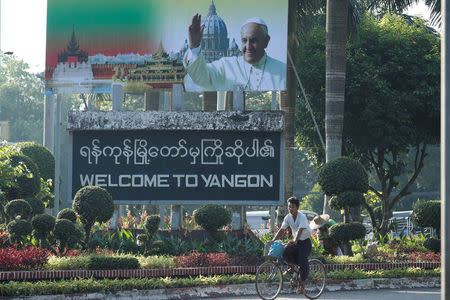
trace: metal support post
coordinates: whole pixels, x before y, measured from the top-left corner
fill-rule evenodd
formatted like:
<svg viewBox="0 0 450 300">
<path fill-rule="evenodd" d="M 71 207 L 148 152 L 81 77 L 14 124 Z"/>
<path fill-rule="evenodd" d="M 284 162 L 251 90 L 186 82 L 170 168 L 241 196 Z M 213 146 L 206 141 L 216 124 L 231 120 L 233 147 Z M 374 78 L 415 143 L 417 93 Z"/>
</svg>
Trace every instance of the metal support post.
<svg viewBox="0 0 450 300">
<path fill-rule="evenodd" d="M 174 111 L 181 111 L 183 102 L 183 89 L 182 85 L 178 84 L 174 84 L 172 88 L 172 105 L 171 110 Z M 182 221 L 183 215 L 182 217 L 182 212 L 183 210 L 181 205 L 171 205 L 171 229 L 174 230 L 179 230 L 181 227 Z"/>
<path fill-rule="evenodd" d="M 113 103 L 112 108 L 113 111 L 119 111 L 121 110 L 123 95 L 123 89 L 122 84 L 118 83 L 112 83 L 112 99 Z"/>
<path fill-rule="evenodd" d="M 171 110 L 170 99 L 170 92 L 166 92 L 168 91 L 164 92 L 164 103 L 163 107 L 164 111 L 169 111 Z"/>
<path fill-rule="evenodd" d="M 233 96 L 233 110 L 236 111 L 244 111 L 245 109 L 245 99 L 244 90 L 243 86 L 236 85 L 235 87 L 234 85 Z"/>
<path fill-rule="evenodd" d="M 235 230 L 241 230 L 243 229 L 244 221 L 243 217 L 244 211 L 244 206 L 240 205 L 233 205 L 232 207 L 231 205 L 232 211 L 232 229 Z"/>
<path fill-rule="evenodd" d="M 54 129 L 54 150 L 53 150 L 55 157 L 55 176 L 54 187 L 55 195 L 54 202 L 53 215 L 56 216 L 59 211 L 60 207 L 60 192 L 61 170 L 60 165 L 61 167 L 60 146 L 61 148 L 60 141 L 61 115 L 61 95 L 58 94 L 56 97 L 56 117 Z"/>
<path fill-rule="evenodd" d="M 173 85 L 172 94 L 172 111 L 180 111 L 182 110 L 183 100 L 183 86 L 180 84 L 175 84 Z"/>
<path fill-rule="evenodd" d="M 144 95 L 144 101 L 145 99 L 144 106 L 144 110 L 147 111 L 157 111 L 159 108 L 159 92 L 145 92 Z"/>
<path fill-rule="evenodd" d="M 271 110 L 279 110 L 279 107 L 277 99 L 277 91 L 272 91 L 271 93 L 272 97 Z"/>
<path fill-rule="evenodd" d="M 53 151 L 54 145 L 54 95 L 52 94 L 46 94 L 44 100 L 44 124 L 43 141 L 43 145 L 51 151 Z"/>
<path fill-rule="evenodd" d="M 225 91 L 218 91 L 217 94 L 217 111 L 224 111 L 226 106 L 226 98 L 227 92 Z"/>
</svg>

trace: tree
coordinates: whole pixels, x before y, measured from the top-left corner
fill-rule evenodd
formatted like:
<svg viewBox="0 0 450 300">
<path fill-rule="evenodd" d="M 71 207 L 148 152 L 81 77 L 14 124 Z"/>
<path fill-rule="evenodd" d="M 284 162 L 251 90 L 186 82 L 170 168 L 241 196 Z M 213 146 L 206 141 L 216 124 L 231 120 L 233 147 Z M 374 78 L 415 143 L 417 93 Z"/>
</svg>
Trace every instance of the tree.
<svg viewBox="0 0 450 300">
<path fill-rule="evenodd" d="M 25 62 L 18 60 L 13 56 L 6 55 L 0 51 L 0 120 L 5 121 L 10 121 L 10 141 L 31 141 L 42 142 L 42 138 L 44 91 L 44 85 L 42 80 L 36 75 L 28 72 L 28 66 Z"/>
<path fill-rule="evenodd" d="M 428 33 L 424 21 L 416 20 L 412 26 L 398 16 L 388 14 L 379 21 L 369 14 L 360 22 L 358 39 L 347 44 L 347 63 L 346 100 L 343 139 L 343 154 L 356 158 L 368 169 L 374 173 L 377 180 L 370 188 L 381 199 L 383 210 L 383 221 L 379 227 L 372 217 L 373 226 L 386 233 L 389 213 L 397 202 L 406 195 L 422 170 L 429 146 L 439 141 L 439 86 L 440 66 L 439 39 L 436 35 Z M 316 118 L 324 118 L 323 102 L 325 58 L 323 46 L 324 34 L 323 28 L 316 27 L 307 38 L 300 52 L 300 67 L 307 91 L 311 99 Z M 297 131 L 296 140 L 301 146 L 308 147 L 310 154 L 314 156 L 319 165 L 325 161 L 312 123 L 305 108 L 300 106 L 297 111 Z M 401 184 L 398 177 L 406 172 L 406 153 L 414 158 L 414 166 L 407 181 Z"/>
</svg>

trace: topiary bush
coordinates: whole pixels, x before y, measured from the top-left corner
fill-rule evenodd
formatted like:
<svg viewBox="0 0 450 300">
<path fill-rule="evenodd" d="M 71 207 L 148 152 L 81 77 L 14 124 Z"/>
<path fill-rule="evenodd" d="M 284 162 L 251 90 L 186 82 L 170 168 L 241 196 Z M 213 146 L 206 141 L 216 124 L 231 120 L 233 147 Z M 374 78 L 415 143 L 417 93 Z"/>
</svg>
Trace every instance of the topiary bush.
<svg viewBox="0 0 450 300">
<path fill-rule="evenodd" d="M 158 230 L 160 221 L 160 215 L 149 215 L 145 220 L 144 224 L 145 234 L 141 234 L 137 235 L 137 239 L 138 245 L 144 247 L 144 254 L 148 256 L 153 252 L 158 252 L 162 247 L 162 241 L 153 241 L 154 238 Z"/>
<path fill-rule="evenodd" d="M 76 192 L 72 206 L 75 212 L 79 215 L 85 231 L 85 245 L 87 245 L 89 240 L 91 229 L 93 225 L 96 221 L 100 223 L 107 222 L 112 217 L 114 210 L 113 200 L 110 194 L 103 188 L 96 186 L 85 186 Z"/>
<path fill-rule="evenodd" d="M 52 216 L 47 214 L 39 214 L 33 217 L 31 222 L 33 230 L 33 236 L 38 240 L 39 240 L 41 248 L 42 247 L 49 247 L 50 245 L 47 239 L 50 233 L 54 228 L 56 219 Z"/>
<path fill-rule="evenodd" d="M 16 243 L 23 246 L 25 238 L 32 233 L 32 226 L 30 222 L 26 220 L 18 218 L 8 223 L 7 228 L 8 231 L 10 235 L 10 240 L 12 243 Z"/>
<path fill-rule="evenodd" d="M 440 225 L 441 227 L 440 218 L 440 212 L 441 214 L 440 207 L 441 209 L 440 201 L 435 201 L 431 200 L 424 202 L 417 202 L 413 209 L 412 218 L 414 223 L 421 227 L 433 227 L 437 232 L 438 236 L 440 236 Z"/>
<path fill-rule="evenodd" d="M 45 147 L 37 143 L 33 142 L 21 142 L 14 145 L 19 148 L 20 152 L 32 159 L 37 166 L 39 170 L 41 177 L 45 180 L 51 179 L 54 180 L 55 162 L 55 158 L 53 154 Z"/>
<path fill-rule="evenodd" d="M 67 208 L 64 209 L 58 212 L 57 217 L 57 219 L 66 219 L 74 223 L 76 223 L 77 217 L 76 213 L 73 209 Z"/>
<path fill-rule="evenodd" d="M 357 222 L 354 222 L 350 223 L 339 223 L 334 225 L 330 227 L 330 237 L 337 241 L 349 241 L 354 240 L 361 239 L 365 237 L 366 230 L 364 226 L 361 223 Z"/>
<path fill-rule="evenodd" d="M 342 192 L 351 190 L 363 193 L 367 192 L 369 186 L 367 173 L 361 163 L 353 159 L 345 157 L 339 157 L 332 160 L 327 163 L 319 170 L 317 179 L 319 184 L 326 195 L 331 196 L 336 195 Z"/>
<path fill-rule="evenodd" d="M 19 216 L 23 219 L 27 219 L 31 217 L 32 213 L 32 208 L 28 202 L 26 200 L 22 199 L 17 199 L 9 202 L 5 205 L 4 210 L 5 213 L 9 219 L 10 220 L 12 220 Z"/>
<path fill-rule="evenodd" d="M 215 240 L 219 238 L 217 231 L 223 227 L 231 223 L 231 212 L 223 206 L 216 204 L 207 204 L 200 207 L 193 212 L 194 219 L 197 224 L 210 233 L 211 237 Z"/>
<path fill-rule="evenodd" d="M 432 238 L 426 239 L 424 243 L 424 247 L 436 253 L 440 253 L 441 249 L 441 240 L 437 238 L 433 237 Z"/>
<path fill-rule="evenodd" d="M 41 179 L 39 170 L 36 164 L 32 160 L 32 159 L 24 155 L 20 154 L 13 154 L 10 158 L 10 163 L 12 167 L 15 167 L 23 165 L 28 171 L 21 175 L 15 178 L 17 184 L 16 186 L 4 188 L 5 195 L 8 200 L 17 199 L 21 199 L 34 197 L 40 191 L 41 183 Z"/>
<path fill-rule="evenodd" d="M 353 254 L 349 241 L 354 240 L 361 239 L 365 237 L 366 229 L 361 223 L 357 222 L 350 223 L 339 223 L 334 225 L 330 227 L 329 231 L 330 233 L 330 237 L 334 240 L 340 245 L 342 250 L 345 255 L 352 256 Z"/>
<path fill-rule="evenodd" d="M 31 207 L 32 209 L 31 215 L 34 216 L 39 214 L 43 214 L 45 210 L 45 206 L 43 202 L 39 199 L 35 197 L 31 197 L 33 198 L 29 198 L 25 199 Z"/>
<path fill-rule="evenodd" d="M 65 219 L 56 219 L 53 231 L 53 234 L 58 243 L 58 247 L 60 255 L 62 255 L 65 253 L 64 249 L 73 247 L 76 240 L 79 240 L 81 233 L 76 227 L 74 223 L 69 220 Z"/>
<path fill-rule="evenodd" d="M 340 210 L 347 207 L 351 207 L 363 204 L 365 200 L 364 195 L 364 194 L 358 191 L 344 191 L 334 196 L 330 199 L 329 206 L 334 209 L 336 210 Z"/>
<path fill-rule="evenodd" d="M 145 219 L 144 228 L 149 239 L 149 240 L 153 240 L 153 239 L 157 232 L 159 227 L 160 220 L 160 216 L 158 215 L 151 215 Z"/>
</svg>

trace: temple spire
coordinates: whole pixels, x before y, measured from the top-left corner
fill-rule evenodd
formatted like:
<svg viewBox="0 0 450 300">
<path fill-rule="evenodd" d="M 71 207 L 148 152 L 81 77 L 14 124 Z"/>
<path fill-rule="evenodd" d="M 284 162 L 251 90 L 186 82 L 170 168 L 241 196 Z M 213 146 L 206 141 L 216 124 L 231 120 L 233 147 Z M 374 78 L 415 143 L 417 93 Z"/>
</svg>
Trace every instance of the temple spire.
<svg viewBox="0 0 450 300">
<path fill-rule="evenodd" d="M 75 31 L 75 27 L 73 23 L 73 30 L 72 34 L 71 39 L 67 47 L 67 51 L 70 53 L 77 53 L 79 51 L 79 47 L 78 42 L 76 38 Z"/>
</svg>

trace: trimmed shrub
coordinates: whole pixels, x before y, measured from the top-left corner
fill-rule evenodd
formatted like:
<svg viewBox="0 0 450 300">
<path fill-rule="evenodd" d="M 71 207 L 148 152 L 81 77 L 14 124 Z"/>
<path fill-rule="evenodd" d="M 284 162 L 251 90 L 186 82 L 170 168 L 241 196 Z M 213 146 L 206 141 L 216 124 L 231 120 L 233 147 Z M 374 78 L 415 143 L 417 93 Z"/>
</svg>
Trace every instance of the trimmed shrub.
<svg viewBox="0 0 450 300">
<path fill-rule="evenodd" d="M 151 215 L 145 219 L 144 227 L 150 241 L 153 240 L 153 239 L 156 234 L 159 227 L 160 220 L 160 216 L 158 215 Z"/>
<path fill-rule="evenodd" d="M 50 244 L 47 239 L 50 233 L 53 229 L 55 224 L 55 217 L 52 216 L 47 214 L 39 214 L 35 216 L 34 216 L 31 222 L 33 229 L 33 235 L 39 242 L 41 247 L 46 247 L 47 249 L 50 245 Z"/>
<path fill-rule="evenodd" d="M 330 237 L 337 241 L 339 241 L 348 242 L 346 241 L 361 239 L 365 237 L 366 230 L 364 226 L 360 223 L 356 222 L 351 222 L 353 223 L 339 223 L 334 225 L 330 227 Z"/>
<path fill-rule="evenodd" d="M 128 256 L 100 256 L 94 255 L 89 257 L 88 265 L 88 269 L 93 270 L 100 270 L 121 269 L 139 269 L 140 267 L 139 261 L 136 257 Z"/>
<path fill-rule="evenodd" d="M 417 225 L 421 227 L 433 227 L 439 234 L 440 230 L 440 201 L 428 201 L 424 202 L 417 202 L 413 209 L 412 218 Z"/>
<path fill-rule="evenodd" d="M 231 223 L 231 212 L 223 206 L 216 204 L 207 204 L 203 205 L 194 211 L 193 215 L 196 223 L 206 230 L 214 232 Z"/>
<path fill-rule="evenodd" d="M 85 186 L 76 192 L 72 206 L 75 212 L 79 215 L 85 231 L 85 244 L 87 244 L 89 239 L 92 226 L 97 221 L 101 223 L 108 221 L 112 217 L 114 210 L 114 204 L 111 195 L 103 188 L 95 186 Z"/>
<path fill-rule="evenodd" d="M 10 239 L 12 243 L 22 243 L 22 242 L 24 238 L 32 233 L 32 226 L 30 222 L 22 219 L 17 219 L 8 223 L 7 228 L 7 229 L 10 234 Z"/>
<path fill-rule="evenodd" d="M 26 166 L 29 172 L 30 173 L 26 172 L 16 178 L 17 185 L 13 187 L 9 187 L 4 189 L 5 195 L 8 200 L 17 199 L 21 199 L 34 197 L 40 190 L 41 179 L 39 170 L 36 164 L 27 156 L 20 154 L 14 154 L 10 156 L 11 166 L 16 167 L 22 165 Z"/>
<path fill-rule="evenodd" d="M 31 215 L 34 216 L 39 214 L 43 214 L 45 210 L 45 206 L 43 202 L 39 199 L 35 197 L 31 197 L 33 198 L 29 198 L 25 199 L 31 207 L 32 209 Z"/>
<path fill-rule="evenodd" d="M 33 229 L 41 236 L 47 236 L 53 229 L 55 225 L 56 220 L 53 216 L 46 214 L 39 214 L 35 216 L 34 216 L 31 222 Z"/>
<path fill-rule="evenodd" d="M 424 241 L 424 247 L 436 253 L 440 253 L 441 249 L 441 240 L 433 237 L 428 239 Z"/>
<path fill-rule="evenodd" d="M 64 209 L 58 212 L 57 217 L 57 219 L 66 219 L 74 223 L 76 223 L 77 217 L 76 213 L 73 209 L 67 208 Z"/>
<path fill-rule="evenodd" d="M 345 157 L 338 157 L 325 164 L 318 172 L 318 182 L 325 194 L 329 196 L 337 195 L 342 192 L 351 190 L 363 193 L 367 192 L 369 186 L 368 181 L 368 176 L 362 164 L 355 160 Z"/>
<path fill-rule="evenodd" d="M 22 199 L 17 199 L 11 201 L 7 203 L 4 209 L 5 214 L 10 218 L 10 220 L 14 219 L 18 216 L 19 216 L 23 219 L 28 219 L 32 214 L 32 208 L 28 202 L 26 200 Z"/>
<path fill-rule="evenodd" d="M 329 205 L 332 209 L 339 210 L 343 209 L 343 208 L 356 206 L 364 203 L 365 199 L 363 194 L 361 192 L 357 191 L 345 191 L 343 192 L 338 194 L 334 196 L 330 199 Z"/>
<path fill-rule="evenodd" d="M 64 248 L 69 247 L 70 241 L 77 238 L 79 231 L 76 227 L 74 223 L 69 220 L 65 219 L 57 219 L 54 226 L 53 233 L 55 237 L 56 240 L 58 241 L 60 254 L 63 254 L 64 250 Z"/>
<path fill-rule="evenodd" d="M 55 158 L 53 154 L 45 147 L 37 143 L 31 142 L 21 142 L 14 145 L 18 147 L 23 154 L 31 158 L 38 168 L 41 176 L 44 180 L 50 179 L 54 180 L 55 162 Z"/>
</svg>

